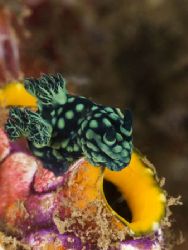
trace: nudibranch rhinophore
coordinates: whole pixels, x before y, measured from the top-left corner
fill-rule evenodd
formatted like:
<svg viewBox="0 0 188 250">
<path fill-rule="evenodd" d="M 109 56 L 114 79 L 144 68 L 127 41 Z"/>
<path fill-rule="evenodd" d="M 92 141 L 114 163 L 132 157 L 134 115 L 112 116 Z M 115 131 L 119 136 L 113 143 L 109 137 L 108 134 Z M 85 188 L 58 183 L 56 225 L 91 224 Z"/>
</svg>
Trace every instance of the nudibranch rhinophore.
<svg viewBox="0 0 188 250">
<path fill-rule="evenodd" d="M 132 120 L 131 113 L 128 109 L 123 112 L 118 108 L 103 106 L 95 103 L 81 96 L 75 96 L 67 93 L 64 79 L 61 74 L 51 75 L 44 74 L 38 79 L 29 78 L 24 80 L 24 84 L 25 88 L 32 96 L 36 97 L 38 107 L 36 112 L 25 108 L 14 107 L 10 109 L 9 117 L 5 126 L 5 129 L 11 139 L 14 140 L 21 137 L 26 137 L 28 141 L 29 147 L 34 155 L 43 161 L 45 167 L 49 169 L 58 175 L 67 171 L 69 166 L 76 160 L 83 156 L 94 166 L 100 166 L 109 168 L 110 170 L 119 171 L 126 167 L 129 163 L 131 159 L 132 149 Z"/>
</svg>

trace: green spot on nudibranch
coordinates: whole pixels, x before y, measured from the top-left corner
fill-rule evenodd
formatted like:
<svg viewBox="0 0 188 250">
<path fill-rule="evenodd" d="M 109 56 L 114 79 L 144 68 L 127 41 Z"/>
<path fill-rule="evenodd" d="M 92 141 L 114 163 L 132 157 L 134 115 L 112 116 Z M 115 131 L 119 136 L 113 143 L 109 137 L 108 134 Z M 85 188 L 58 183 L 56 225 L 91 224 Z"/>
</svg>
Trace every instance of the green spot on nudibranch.
<svg viewBox="0 0 188 250">
<path fill-rule="evenodd" d="M 70 103 L 74 101 L 76 99 L 73 97 L 69 97 L 68 99 L 68 103 Z"/>
<path fill-rule="evenodd" d="M 76 106 L 76 110 L 77 112 L 81 112 L 84 108 L 84 105 L 80 103 L 81 104 L 77 104 Z"/>
<path fill-rule="evenodd" d="M 124 160 L 126 164 L 130 162 L 130 158 L 128 157 L 127 156 Z"/>
<path fill-rule="evenodd" d="M 129 149 L 130 147 L 129 143 L 125 141 L 121 144 L 123 144 L 123 147 Z"/>
<path fill-rule="evenodd" d="M 93 160 L 98 160 L 96 161 L 103 163 L 101 162 L 106 162 L 106 161 L 105 157 L 101 156 L 101 155 L 94 152 L 91 153 L 93 158 L 95 159 Z"/>
<path fill-rule="evenodd" d="M 73 157 L 69 156 L 70 157 L 66 157 L 66 160 L 70 162 L 74 161 L 73 160 Z"/>
<path fill-rule="evenodd" d="M 57 112 L 58 116 L 59 115 L 62 113 L 63 109 L 64 108 L 60 107 Z"/>
<path fill-rule="evenodd" d="M 65 126 L 65 122 L 64 118 L 60 118 L 58 121 L 58 127 L 59 129 L 63 129 Z"/>
<path fill-rule="evenodd" d="M 68 152 L 71 152 L 69 153 L 73 152 L 73 148 L 71 146 L 67 146 L 67 148 L 66 148 Z"/>
<path fill-rule="evenodd" d="M 124 138 L 120 135 L 122 134 L 116 133 L 116 137 L 118 141 L 122 141 L 123 139 Z"/>
<path fill-rule="evenodd" d="M 95 116 L 94 117 L 98 118 L 102 116 L 102 114 L 101 113 L 97 113 L 93 115 Z"/>
<path fill-rule="evenodd" d="M 41 147 L 44 147 L 39 144 L 33 142 L 33 146 L 38 149 L 43 148 Z"/>
<path fill-rule="evenodd" d="M 43 156 L 43 152 L 34 150 L 34 152 L 33 152 L 35 156 L 42 157 Z"/>
<path fill-rule="evenodd" d="M 117 159 L 118 157 L 117 153 L 116 155 L 112 150 L 109 150 L 109 146 L 104 143 L 103 144 L 100 140 L 100 138 L 97 134 L 97 136 L 95 136 L 95 139 L 98 145 L 100 145 L 100 148 L 102 151 L 113 159 Z"/>
<path fill-rule="evenodd" d="M 121 126 L 120 129 L 120 130 L 123 134 L 127 136 L 131 136 L 132 132 L 132 129 L 129 130 L 131 131 L 126 130 L 125 128 Z"/>
<path fill-rule="evenodd" d="M 53 116 L 55 116 L 55 110 L 53 110 L 50 114 Z"/>
<path fill-rule="evenodd" d="M 65 114 L 65 117 L 68 119 L 72 119 L 74 116 L 74 114 L 72 110 L 68 110 Z"/>
<path fill-rule="evenodd" d="M 114 153 L 120 153 L 122 151 L 122 147 L 119 145 L 118 145 L 114 147 L 113 150 Z"/>
<path fill-rule="evenodd" d="M 82 122 L 81 127 L 83 131 L 85 127 L 86 127 L 87 123 L 87 121 L 86 120 Z"/>
<path fill-rule="evenodd" d="M 116 138 L 113 139 L 115 140 L 109 140 L 106 136 L 106 132 L 103 137 L 103 139 L 104 143 L 110 146 L 114 144 L 116 142 Z"/>
<path fill-rule="evenodd" d="M 106 114 L 106 111 L 102 109 L 99 111 L 104 114 Z"/>
<path fill-rule="evenodd" d="M 97 128 L 98 126 L 98 122 L 95 120 L 91 120 L 89 124 L 91 128 Z"/>
<path fill-rule="evenodd" d="M 99 108 L 96 106 L 94 106 L 91 108 L 93 112 L 95 110 Z"/>
<path fill-rule="evenodd" d="M 61 143 L 61 147 L 64 148 L 67 146 L 70 140 L 68 139 L 67 139 L 63 140 L 63 142 Z"/>
<path fill-rule="evenodd" d="M 94 151 L 98 152 L 98 148 L 92 143 L 91 142 L 87 142 L 87 147 L 93 150 Z"/>
<path fill-rule="evenodd" d="M 105 107 L 105 110 L 108 112 L 114 112 L 114 110 L 110 107 Z"/>
<path fill-rule="evenodd" d="M 118 115 L 115 114 L 115 113 L 111 113 L 110 112 L 109 117 L 114 120 L 118 120 L 119 119 Z"/>
<path fill-rule="evenodd" d="M 122 150 L 121 155 L 123 157 L 127 157 L 128 155 L 128 154 L 127 150 Z"/>
<path fill-rule="evenodd" d="M 55 116 L 52 120 L 52 124 L 55 125 L 57 120 L 57 118 Z"/>
<path fill-rule="evenodd" d="M 60 160 L 63 159 L 62 155 L 56 150 L 54 148 L 52 152 L 54 157 Z"/>
<path fill-rule="evenodd" d="M 121 118 L 124 118 L 124 116 L 120 109 L 118 108 L 116 108 L 116 110 L 118 114 Z"/>
<path fill-rule="evenodd" d="M 111 125 L 111 123 L 107 118 L 103 118 L 102 121 L 107 127 L 110 127 Z"/>
<path fill-rule="evenodd" d="M 75 152 L 79 151 L 79 146 L 76 144 L 74 144 L 73 148 Z"/>
<path fill-rule="evenodd" d="M 81 137 L 80 142 L 82 145 L 82 147 L 85 143 L 85 140 L 82 138 Z"/>
<path fill-rule="evenodd" d="M 90 129 L 86 132 L 86 137 L 89 141 L 90 140 L 94 138 L 94 131 Z"/>
</svg>

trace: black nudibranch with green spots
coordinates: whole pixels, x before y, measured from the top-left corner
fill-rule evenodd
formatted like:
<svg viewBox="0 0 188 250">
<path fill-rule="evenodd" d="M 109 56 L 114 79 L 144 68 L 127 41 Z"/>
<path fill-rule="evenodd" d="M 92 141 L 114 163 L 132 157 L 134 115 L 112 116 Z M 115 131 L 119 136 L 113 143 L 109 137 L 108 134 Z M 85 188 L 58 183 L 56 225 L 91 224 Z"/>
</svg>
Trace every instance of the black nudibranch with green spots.
<svg viewBox="0 0 188 250">
<path fill-rule="evenodd" d="M 34 112 L 28 109 L 15 107 L 11 108 L 5 128 L 9 136 L 12 140 L 22 137 L 26 137 L 30 149 L 34 155 L 43 161 L 45 167 L 49 169 L 58 175 L 66 171 L 73 161 L 83 156 L 93 165 L 106 167 L 112 170 L 119 171 L 128 165 L 131 159 L 132 147 L 132 120 L 130 111 L 126 110 L 122 113 L 120 109 L 99 105 L 81 96 L 75 96 L 67 93 L 65 85 L 65 81 L 61 74 L 49 75 L 44 74 L 38 79 L 25 79 L 24 84 L 26 89 L 29 93 L 37 98 L 38 102 L 38 110 Z"/>
</svg>

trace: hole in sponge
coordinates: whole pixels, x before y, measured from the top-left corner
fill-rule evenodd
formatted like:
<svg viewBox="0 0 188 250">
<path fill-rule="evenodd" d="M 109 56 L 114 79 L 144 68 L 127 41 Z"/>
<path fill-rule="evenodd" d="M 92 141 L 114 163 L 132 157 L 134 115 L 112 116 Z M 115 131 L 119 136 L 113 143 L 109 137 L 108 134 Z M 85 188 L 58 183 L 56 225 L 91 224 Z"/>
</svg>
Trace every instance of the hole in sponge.
<svg viewBox="0 0 188 250">
<path fill-rule="evenodd" d="M 114 184 L 104 179 L 103 182 L 103 188 L 104 194 L 108 203 L 115 212 L 126 220 L 126 221 L 131 222 L 132 220 L 132 214 L 130 209 L 128 205 L 126 200 L 123 198 L 122 194 Z"/>
</svg>

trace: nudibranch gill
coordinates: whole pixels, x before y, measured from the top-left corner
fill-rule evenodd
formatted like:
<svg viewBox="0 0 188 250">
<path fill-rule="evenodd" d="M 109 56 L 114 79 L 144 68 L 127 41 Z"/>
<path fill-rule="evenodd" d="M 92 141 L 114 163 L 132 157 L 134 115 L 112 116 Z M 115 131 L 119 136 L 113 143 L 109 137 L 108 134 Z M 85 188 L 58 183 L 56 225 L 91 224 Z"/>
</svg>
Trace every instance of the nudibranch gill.
<svg viewBox="0 0 188 250">
<path fill-rule="evenodd" d="M 83 156 L 94 166 L 100 166 L 109 168 L 110 170 L 119 171 L 128 165 L 130 161 L 133 147 L 132 140 L 132 119 L 131 112 L 127 109 L 122 113 L 119 108 L 109 107 L 97 104 L 86 98 L 81 96 L 77 96 L 67 93 L 65 81 L 61 74 L 49 75 L 43 74 L 39 79 L 29 78 L 24 80 L 24 86 L 27 91 L 37 99 L 37 111 L 35 112 L 26 108 L 14 107 L 10 108 L 9 116 L 6 124 L 5 129 L 10 139 L 15 140 L 21 137 L 27 138 L 28 144 L 30 149 L 35 156 L 42 160 L 46 168 L 54 172 L 55 175 L 59 175 L 67 171 L 69 166 L 77 159 Z"/>
</svg>

